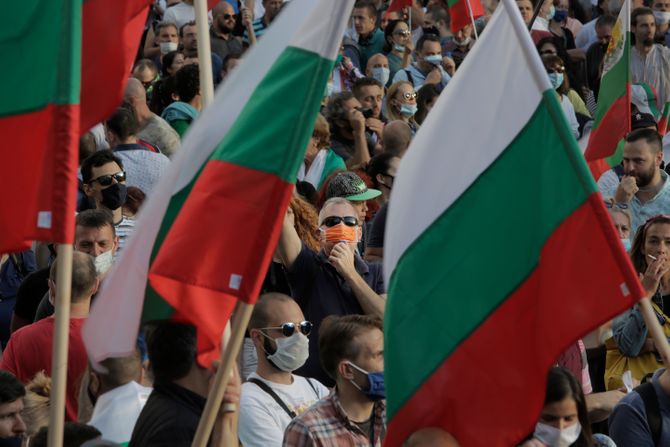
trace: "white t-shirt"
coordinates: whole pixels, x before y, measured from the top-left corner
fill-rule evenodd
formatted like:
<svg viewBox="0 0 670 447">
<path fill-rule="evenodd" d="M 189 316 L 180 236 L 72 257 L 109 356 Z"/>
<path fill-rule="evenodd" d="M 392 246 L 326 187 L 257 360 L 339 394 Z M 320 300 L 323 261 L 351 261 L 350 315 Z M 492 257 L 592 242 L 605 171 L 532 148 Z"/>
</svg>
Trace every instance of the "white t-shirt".
<svg viewBox="0 0 670 447">
<path fill-rule="evenodd" d="M 102 394 L 95 405 L 91 419 L 88 424 L 99 429 L 104 438 L 117 443 L 125 443 L 129 442 L 132 434 L 133 428 L 152 390 L 132 381 L 124 385 Z"/>
<path fill-rule="evenodd" d="M 247 382 L 242 385 L 238 433 L 241 443 L 246 447 L 264 447 L 281 446 L 285 430 L 291 421 L 290 417 L 282 407 L 267 393 L 254 383 Z M 308 383 L 307 379 L 293 374 L 294 381 L 291 385 L 277 384 L 260 378 L 255 372 L 248 377 L 261 380 L 269 386 L 285 404 L 292 411 L 299 415 L 318 400 L 328 395 L 330 390 L 315 379 L 309 379 L 314 388 Z"/>
</svg>

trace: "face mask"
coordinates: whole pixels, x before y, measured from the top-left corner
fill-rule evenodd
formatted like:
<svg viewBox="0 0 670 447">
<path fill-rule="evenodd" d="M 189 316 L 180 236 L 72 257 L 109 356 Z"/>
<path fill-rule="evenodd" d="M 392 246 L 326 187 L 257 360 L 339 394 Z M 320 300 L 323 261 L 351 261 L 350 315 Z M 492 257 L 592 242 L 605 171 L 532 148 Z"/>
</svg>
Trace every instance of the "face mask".
<svg viewBox="0 0 670 447">
<path fill-rule="evenodd" d="M 556 11 L 554 6 L 552 5 L 550 8 L 549 12 L 546 18 L 548 20 L 552 20 L 553 17 L 554 19 L 555 13 Z"/>
<path fill-rule="evenodd" d="M 111 210 L 115 210 L 122 206 L 125 202 L 127 197 L 127 189 L 126 185 L 116 183 L 101 191 L 102 197 L 102 205 Z"/>
<path fill-rule="evenodd" d="M 670 12 L 658 11 L 653 11 L 653 14 L 658 24 L 666 24 L 670 22 Z"/>
<path fill-rule="evenodd" d="M 566 10 L 556 10 L 554 16 L 554 20 L 561 23 L 565 21 L 567 19 L 568 15 L 568 11 Z"/>
<path fill-rule="evenodd" d="M 108 251 L 103 253 L 94 258 L 94 262 L 96 269 L 97 274 L 103 274 L 107 272 L 112 265 L 113 259 L 112 249 Z"/>
<path fill-rule="evenodd" d="M 384 400 L 386 397 L 385 393 L 384 372 L 368 372 L 357 366 L 351 362 L 348 362 L 348 364 L 367 376 L 368 384 L 367 389 L 362 389 L 355 381 L 351 380 L 350 381 L 359 391 L 372 401 Z"/>
<path fill-rule="evenodd" d="M 414 116 L 417 111 L 417 107 L 416 105 L 408 104 L 402 104 L 400 108 L 400 112 L 403 116 L 410 117 Z"/>
<path fill-rule="evenodd" d="M 563 73 L 549 73 L 548 75 L 551 83 L 554 90 L 558 89 L 563 83 L 564 79 L 564 77 Z"/>
<path fill-rule="evenodd" d="M 458 46 L 460 47 L 464 47 L 468 45 L 471 41 L 471 37 L 466 37 L 466 38 L 460 41 L 456 39 L 454 39 L 454 43 Z"/>
<path fill-rule="evenodd" d="M 406 46 L 398 44 L 394 44 L 393 47 L 394 50 L 399 52 L 403 52 L 404 54 Z"/>
<path fill-rule="evenodd" d="M 430 34 L 439 36 L 439 31 L 437 27 L 436 26 L 432 26 L 430 27 L 424 27 L 422 28 L 424 36 Z"/>
<path fill-rule="evenodd" d="M 441 64 L 442 60 L 442 57 L 439 55 L 428 55 L 423 58 L 424 61 L 430 63 L 434 65 L 438 65 Z"/>
<path fill-rule="evenodd" d="M 279 369 L 286 372 L 291 372 L 301 367 L 306 361 L 309 355 L 309 338 L 300 332 L 296 331 L 289 337 L 274 339 L 277 346 L 276 350 L 272 355 L 267 355 L 267 359 Z M 261 332 L 261 334 L 270 339 L 271 338 Z"/>
<path fill-rule="evenodd" d="M 322 230 L 324 235 L 327 242 L 336 242 L 358 243 L 358 238 L 357 227 L 351 227 L 343 224 L 339 224 L 332 227 L 327 228 L 324 230 Z"/>
<path fill-rule="evenodd" d="M 567 447 L 577 441 L 581 433 L 581 426 L 579 422 L 562 430 L 546 424 L 539 422 L 536 425 L 535 431 L 533 437 L 544 443 L 549 447 Z"/>
<path fill-rule="evenodd" d="M 372 77 L 378 81 L 383 85 L 386 85 L 389 79 L 390 75 L 390 69 L 385 67 L 374 67 L 376 68 L 372 68 Z"/>
<path fill-rule="evenodd" d="M 17 437 L 16 437 L 0 439 L 0 447 L 19 447 L 23 446 L 23 445 L 24 438 L 20 436 Z"/>
<path fill-rule="evenodd" d="M 631 249 L 631 242 L 629 238 L 622 238 L 621 241 L 626 251 L 629 252 Z"/>
<path fill-rule="evenodd" d="M 160 51 L 162 55 L 164 55 L 172 51 L 176 51 L 178 48 L 178 44 L 174 42 L 161 42 L 160 45 Z"/>
<path fill-rule="evenodd" d="M 324 96 L 324 97 L 328 97 L 332 95 L 334 88 L 334 86 L 332 82 L 328 82 L 325 89 Z"/>
</svg>

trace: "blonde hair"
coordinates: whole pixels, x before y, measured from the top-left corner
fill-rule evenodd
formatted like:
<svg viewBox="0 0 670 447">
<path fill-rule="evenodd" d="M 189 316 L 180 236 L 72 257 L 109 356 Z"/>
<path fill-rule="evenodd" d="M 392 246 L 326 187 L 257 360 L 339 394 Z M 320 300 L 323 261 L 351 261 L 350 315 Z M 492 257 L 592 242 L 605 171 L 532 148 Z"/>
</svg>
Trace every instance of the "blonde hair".
<svg viewBox="0 0 670 447">
<path fill-rule="evenodd" d="M 391 104 L 391 99 L 397 99 L 396 96 L 398 94 L 399 90 L 402 85 L 409 85 L 413 90 L 413 85 L 408 81 L 398 81 L 390 86 L 386 95 L 387 101 L 386 101 L 384 114 L 389 122 L 395 120 L 407 121 L 407 118 L 399 113 L 400 112 L 395 110 Z M 410 120 L 414 120 L 411 117 Z"/>
<path fill-rule="evenodd" d="M 317 141 L 317 149 L 322 149 L 328 147 L 330 143 L 330 126 L 328 122 L 324 116 L 320 112 L 317 116 L 312 135 Z"/>
<path fill-rule="evenodd" d="M 40 427 L 48 426 L 49 418 L 51 383 L 51 378 L 46 375 L 43 371 L 39 371 L 35 376 L 26 386 L 26 394 L 24 400 L 24 408 L 22 414 L 26 427 L 26 435 L 32 436 L 39 431 Z"/>
</svg>

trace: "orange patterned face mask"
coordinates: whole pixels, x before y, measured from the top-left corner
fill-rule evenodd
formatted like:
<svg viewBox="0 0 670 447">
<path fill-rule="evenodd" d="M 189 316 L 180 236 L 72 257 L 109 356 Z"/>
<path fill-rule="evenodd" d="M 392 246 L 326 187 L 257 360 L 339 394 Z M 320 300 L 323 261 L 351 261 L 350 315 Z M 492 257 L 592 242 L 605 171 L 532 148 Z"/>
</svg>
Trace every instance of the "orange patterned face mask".
<svg viewBox="0 0 670 447">
<path fill-rule="evenodd" d="M 343 224 L 339 224 L 334 226 L 326 228 L 323 232 L 327 242 L 343 242 L 354 243 L 358 242 L 358 235 L 357 226 L 352 227 Z"/>
</svg>

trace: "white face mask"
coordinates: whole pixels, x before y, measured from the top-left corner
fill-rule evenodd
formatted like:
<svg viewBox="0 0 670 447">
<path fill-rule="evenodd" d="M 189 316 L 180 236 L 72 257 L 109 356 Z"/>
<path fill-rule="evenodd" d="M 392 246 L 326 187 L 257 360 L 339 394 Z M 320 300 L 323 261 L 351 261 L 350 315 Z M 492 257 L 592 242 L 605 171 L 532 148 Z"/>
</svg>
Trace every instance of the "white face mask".
<svg viewBox="0 0 670 447">
<path fill-rule="evenodd" d="M 579 422 L 562 430 L 552 426 L 539 422 L 536 425 L 535 431 L 533 437 L 542 442 L 549 447 L 567 447 L 577 441 L 581 433 L 581 426 Z"/>
<path fill-rule="evenodd" d="M 658 24 L 666 24 L 670 22 L 670 12 L 658 11 L 653 11 L 653 14 Z"/>
<path fill-rule="evenodd" d="M 178 44 L 175 42 L 161 42 L 160 45 L 160 51 L 162 55 L 164 55 L 172 51 L 176 51 L 178 48 Z"/>
<path fill-rule="evenodd" d="M 94 258 L 94 263 L 96 268 L 96 272 L 100 275 L 105 273 L 111 268 L 113 261 L 113 257 L 112 250 L 108 250 L 110 251 L 105 252 Z"/>
<path fill-rule="evenodd" d="M 300 332 L 296 331 L 289 337 L 273 339 L 276 342 L 277 348 L 275 353 L 267 356 L 268 360 L 270 360 L 281 370 L 287 372 L 291 372 L 301 367 L 306 361 L 309 355 L 309 338 Z M 271 338 L 261 332 L 261 334 L 270 339 Z"/>
<path fill-rule="evenodd" d="M 389 79 L 390 75 L 390 69 L 386 67 L 375 67 L 373 68 L 372 69 L 372 74 L 373 78 L 380 82 L 383 86 L 386 85 Z"/>
</svg>

